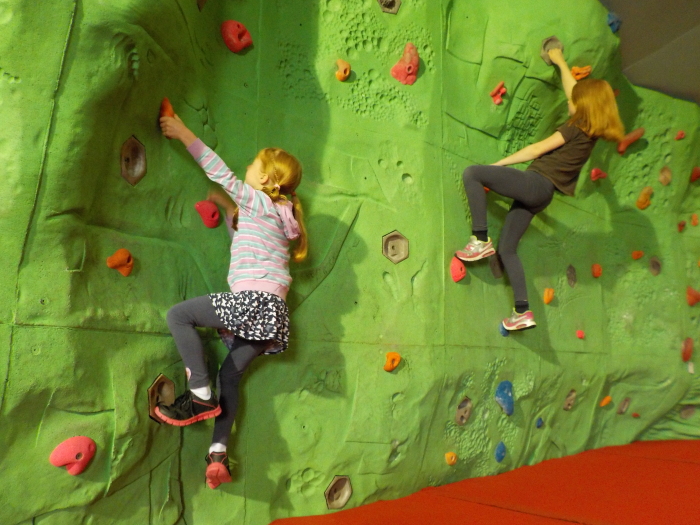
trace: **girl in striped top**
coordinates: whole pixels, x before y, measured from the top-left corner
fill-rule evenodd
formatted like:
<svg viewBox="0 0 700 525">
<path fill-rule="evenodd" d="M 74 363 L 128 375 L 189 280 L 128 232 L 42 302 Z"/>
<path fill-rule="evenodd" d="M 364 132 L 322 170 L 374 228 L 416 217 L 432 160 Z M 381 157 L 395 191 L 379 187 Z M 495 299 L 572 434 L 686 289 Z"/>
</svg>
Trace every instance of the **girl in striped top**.
<svg viewBox="0 0 700 525">
<path fill-rule="evenodd" d="M 160 118 L 163 135 L 181 141 L 210 179 L 221 185 L 239 208 L 238 228 L 233 234 L 228 280 L 231 291 L 194 298 L 175 305 L 168 311 L 167 322 L 187 370 L 189 389 L 168 406 L 159 405 L 155 411 L 164 422 L 178 426 L 183 426 L 216 416 L 212 444 L 206 457 L 206 477 L 209 487 L 216 488 L 220 483 L 232 481 L 226 451 L 238 403 L 238 386 L 244 371 L 257 355 L 279 353 L 287 348 L 289 333 L 289 315 L 285 300 L 292 279 L 289 272 L 290 241 L 297 240 L 291 252 L 291 259 L 296 262 L 304 261 L 307 254 L 307 239 L 301 204 L 295 192 L 302 178 L 301 165 L 295 157 L 278 148 L 262 149 L 247 169 L 244 181 L 238 179 L 219 157 L 190 131 L 177 116 Z M 232 340 L 227 341 L 230 351 L 219 371 L 219 401 L 211 389 L 201 341 L 196 331 L 197 326 L 215 328 L 233 335 Z"/>
</svg>

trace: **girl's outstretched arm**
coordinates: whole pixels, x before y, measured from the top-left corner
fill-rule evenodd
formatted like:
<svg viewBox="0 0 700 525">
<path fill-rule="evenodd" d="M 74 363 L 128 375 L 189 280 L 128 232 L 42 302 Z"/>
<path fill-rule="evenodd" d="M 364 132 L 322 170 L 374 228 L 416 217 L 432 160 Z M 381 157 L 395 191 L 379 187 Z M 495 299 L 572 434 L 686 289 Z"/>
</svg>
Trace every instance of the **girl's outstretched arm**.
<svg viewBox="0 0 700 525">
<path fill-rule="evenodd" d="M 561 49 L 553 49 L 548 52 L 551 61 L 559 67 L 564 91 L 568 100 L 571 101 L 573 88 L 577 82 L 573 76 L 564 57 Z"/>
<path fill-rule="evenodd" d="M 565 139 L 561 133 L 558 131 L 549 137 L 537 143 L 532 144 L 505 158 L 491 165 L 500 166 L 506 166 L 531 161 L 561 146 L 565 143 Z"/>
</svg>

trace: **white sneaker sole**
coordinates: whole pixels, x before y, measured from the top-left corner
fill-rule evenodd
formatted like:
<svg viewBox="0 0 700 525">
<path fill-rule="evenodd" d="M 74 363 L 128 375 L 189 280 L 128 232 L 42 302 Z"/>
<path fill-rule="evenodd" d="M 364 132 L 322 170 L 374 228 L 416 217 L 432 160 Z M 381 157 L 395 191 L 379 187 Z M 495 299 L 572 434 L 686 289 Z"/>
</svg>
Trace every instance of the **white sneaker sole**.
<svg viewBox="0 0 700 525">
<path fill-rule="evenodd" d="M 536 327 L 536 323 L 533 321 L 529 321 L 527 322 L 523 322 L 509 328 L 504 321 L 502 324 L 505 329 L 509 331 L 518 331 L 532 328 Z"/>
</svg>

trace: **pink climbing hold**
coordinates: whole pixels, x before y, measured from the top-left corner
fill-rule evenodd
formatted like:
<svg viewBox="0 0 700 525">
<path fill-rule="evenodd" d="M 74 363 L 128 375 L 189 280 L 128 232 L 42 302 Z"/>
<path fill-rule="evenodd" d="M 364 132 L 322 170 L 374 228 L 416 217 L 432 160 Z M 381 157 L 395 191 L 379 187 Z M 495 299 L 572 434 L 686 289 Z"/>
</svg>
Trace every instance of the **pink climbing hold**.
<svg viewBox="0 0 700 525">
<path fill-rule="evenodd" d="M 577 330 L 576 334 L 577 338 L 582 339 L 586 338 L 585 337 L 585 334 L 583 330 Z"/>
<path fill-rule="evenodd" d="M 502 103 L 502 99 L 503 95 L 507 92 L 506 88 L 504 86 L 504 81 L 500 81 L 495 88 L 491 91 L 490 95 L 495 105 L 499 105 Z"/>
<path fill-rule="evenodd" d="M 206 227 L 211 228 L 215 228 L 219 223 L 220 214 L 217 206 L 213 202 L 206 200 L 195 203 L 195 207 L 202 219 Z"/>
<path fill-rule="evenodd" d="M 627 134 L 618 144 L 617 150 L 620 155 L 624 155 L 624 154 L 629 146 L 638 140 L 643 136 L 645 132 L 645 128 L 639 128 Z"/>
<path fill-rule="evenodd" d="M 238 53 L 252 44 L 252 38 L 249 32 L 245 26 L 239 22 L 232 20 L 227 20 L 222 23 L 221 28 L 221 33 L 225 44 L 233 53 Z"/>
<path fill-rule="evenodd" d="M 686 135 L 684 131 L 683 130 L 679 130 L 675 138 L 676 141 L 684 139 Z"/>
<path fill-rule="evenodd" d="M 450 270 L 452 278 L 454 282 L 458 282 L 462 280 L 467 274 L 467 270 L 465 266 L 461 260 L 456 257 L 453 257 L 450 266 Z"/>
<path fill-rule="evenodd" d="M 400 82 L 406 85 L 411 85 L 415 83 L 419 69 L 419 57 L 417 49 L 413 43 L 409 42 L 405 45 L 403 56 L 391 69 L 391 75 Z"/>
<path fill-rule="evenodd" d="M 83 436 L 77 436 L 65 440 L 54 449 L 49 458 L 50 463 L 57 467 L 65 466 L 68 473 L 74 476 L 83 472 L 87 467 L 94 455 L 96 450 L 96 444 L 91 438 Z"/>
<path fill-rule="evenodd" d="M 607 178 L 607 173 L 603 172 L 601 169 L 597 168 L 593 168 L 590 175 L 591 180 L 594 181 L 605 178 Z"/>
</svg>

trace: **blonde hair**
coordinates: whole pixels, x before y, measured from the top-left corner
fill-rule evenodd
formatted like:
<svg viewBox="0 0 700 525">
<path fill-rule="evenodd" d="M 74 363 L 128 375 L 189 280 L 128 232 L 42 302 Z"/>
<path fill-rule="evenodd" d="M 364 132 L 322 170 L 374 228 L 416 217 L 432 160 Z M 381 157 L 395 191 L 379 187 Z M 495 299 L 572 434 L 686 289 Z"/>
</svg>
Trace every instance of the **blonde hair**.
<svg viewBox="0 0 700 525">
<path fill-rule="evenodd" d="M 624 138 L 625 130 L 620 118 L 614 92 L 607 81 L 599 79 L 588 78 L 577 82 L 572 91 L 572 102 L 575 107 L 575 112 L 569 121 L 570 125 L 575 125 L 590 137 L 595 138 L 602 138 L 609 141 L 619 142 Z"/>
<path fill-rule="evenodd" d="M 291 253 L 291 259 L 295 262 L 300 262 L 306 259 L 308 252 L 308 242 L 307 233 L 304 222 L 303 209 L 300 201 L 295 192 L 302 179 L 302 166 L 294 156 L 279 148 L 264 148 L 257 154 L 256 159 L 260 160 L 262 165 L 261 172 L 269 176 L 270 184 L 263 186 L 262 190 L 275 202 L 288 200 L 287 195 L 291 195 L 291 201 L 293 205 L 293 214 L 299 226 L 300 235 Z"/>
</svg>

